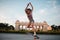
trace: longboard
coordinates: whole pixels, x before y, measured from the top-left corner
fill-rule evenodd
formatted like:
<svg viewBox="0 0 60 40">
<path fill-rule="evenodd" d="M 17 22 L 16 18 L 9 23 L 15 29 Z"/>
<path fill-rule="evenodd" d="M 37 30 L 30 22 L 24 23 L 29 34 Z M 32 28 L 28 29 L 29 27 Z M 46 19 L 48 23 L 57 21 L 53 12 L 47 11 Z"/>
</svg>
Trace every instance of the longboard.
<svg viewBox="0 0 60 40">
<path fill-rule="evenodd" d="M 35 37 L 33 33 L 28 33 L 26 34 L 31 34 L 34 38 L 39 39 L 40 39 L 39 36 L 35 35 Z"/>
</svg>

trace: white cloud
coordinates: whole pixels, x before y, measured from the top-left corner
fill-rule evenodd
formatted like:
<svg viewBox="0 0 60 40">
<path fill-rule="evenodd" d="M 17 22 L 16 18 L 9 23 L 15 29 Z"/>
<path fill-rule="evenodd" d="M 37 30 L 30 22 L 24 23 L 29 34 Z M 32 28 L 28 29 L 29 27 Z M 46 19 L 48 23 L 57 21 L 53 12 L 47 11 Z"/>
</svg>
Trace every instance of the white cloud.
<svg viewBox="0 0 60 40">
<path fill-rule="evenodd" d="M 10 7 L 8 5 L 4 5 L 0 7 L 0 22 L 8 22 L 9 24 L 13 24 L 14 26 L 16 20 L 20 20 L 20 21 L 28 21 L 28 19 L 27 16 L 24 14 L 24 12 L 23 12 L 24 10 L 22 10 L 23 7 L 21 8 L 21 6 L 20 6 L 17 8 L 17 6 L 15 5 L 15 9 L 14 6 L 12 7 L 12 5 Z M 60 12 L 60 10 L 56 4 L 56 0 L 54 0 L 52 1 L 52 0 L 51 1 L 48 1 L 48 4 L 47 7 L 44 8 L 42 8 L 43 6 L 41 6 L 41 5 L 45 3 L 42 3 L 41 5 L 39 4 L 41 6 L 40 9 L 35 12 L 34 13 L 33 16 L 34 16 L 34 20 L 38 22 L 41 22 L 41 21 L 47 20 L 47 21 L 50 21 L 49 23 L 52 23 L 52 20 L 55 20 L 56 18 L 58 18 L 57 16 L 59 15 Z M 48 9 L 47 7 L 49 7 Z M 37 7 L 37 6 L 36 7 Z M 20 9 L 19 9 L 20 8 Z M 35 9 L 34 9 L 35 10 Z M 60 16 L 59 17 L 60 17 Z M 57 21 L 57 20 L 56 20 Z M 55 22 L 54 23 L 55 23 Z"/>
<path fill-rule="evenodd" d="M 40 11 L 38 12 L 42 14 L 43 13 L 44 15 L 45 11 L 43 8 L 42 10 L 38 10 Z"/>
<path fill-rule="evenodd" d="M 56 0 L 51 0 L 47 2 L 50 6 L 56 8 L 56 2 L 57 4 Z"/>
<path fill-rule="evenodd" d="M 58 26 L 59 22 L 60 18 L 59 20 L 60 14 L 60 10 L 59 12 L 60 8 L 59 9 L 60 6 L 57 5 L 56 2 L 57 4 L 56 0 L 54 1 L 55 0 L 51 1 L 53 0 L 47 2 L 50 4 L 48 6 L 49 8 L 45 8 L 47 7 L 37 10 L 36 15 L 38 12 L 38 16 L 40 17 L 37 17 L 38 21 L 44 21 L 44 20 L 48 22 L 48 24 L 51 24 L 49 25 L 53 24 L 57 24 Z M 49 6 L 50 6 L 51 7 L 49 7 Z"/>
</svg>

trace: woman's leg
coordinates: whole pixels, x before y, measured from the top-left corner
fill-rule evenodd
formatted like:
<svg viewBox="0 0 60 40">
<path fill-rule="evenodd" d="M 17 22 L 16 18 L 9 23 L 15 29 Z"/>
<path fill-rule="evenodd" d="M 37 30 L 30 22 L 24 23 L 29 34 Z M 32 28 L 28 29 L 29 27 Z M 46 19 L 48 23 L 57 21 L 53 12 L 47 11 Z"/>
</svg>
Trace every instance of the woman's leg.
<svg viewBox="0 0 60 40">
<path fill-rule="evenodd" d="M 34 35 L 36 35 L 36 29 L 34 27 L 34 22 L 31 23 L 31 24 L 33 31 Z"/>
<path fill-rule="evenodd" d="M 34 34 L 34 38 L 36 39 L 40 39 L 39 38 L 36 33 L 37 30 L 34 28 L 34 23 L 32 23 L 33 30 Z"/>
<path fill-rule="evenodd" d="M 30 21 L 27 27 L 28 28 L 30 28 L 31 23 Z"/>
</svg>

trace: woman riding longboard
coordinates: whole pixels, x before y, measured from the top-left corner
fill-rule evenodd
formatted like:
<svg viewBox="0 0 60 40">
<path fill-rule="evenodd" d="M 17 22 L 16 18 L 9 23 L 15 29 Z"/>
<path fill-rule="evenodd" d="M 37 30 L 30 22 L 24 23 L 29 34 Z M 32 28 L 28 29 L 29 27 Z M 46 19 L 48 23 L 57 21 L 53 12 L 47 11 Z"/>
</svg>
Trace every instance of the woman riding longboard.
<svg viewBox="0 0 60 40">
<path fill-rule="evenodd" d="M 25 7 L 25 11 L 29 20 L 29 24 L 28 24 L 27 28 L 31 28 L 32 25 L 33 30 L 34 34 L 34 38 L 38 39 L 40 38 L 36 35 L 36 31 L 34 27 L 34 22 L 32 14 L 33 8 L 32 4 L 30 3 L 28 3 L 26 9 Z M 28 8 L 29 5 L 31 5 L 32 9 Z M 31 25 L 31 26 L 30 26 L 30 25 Z"/>
</svg>

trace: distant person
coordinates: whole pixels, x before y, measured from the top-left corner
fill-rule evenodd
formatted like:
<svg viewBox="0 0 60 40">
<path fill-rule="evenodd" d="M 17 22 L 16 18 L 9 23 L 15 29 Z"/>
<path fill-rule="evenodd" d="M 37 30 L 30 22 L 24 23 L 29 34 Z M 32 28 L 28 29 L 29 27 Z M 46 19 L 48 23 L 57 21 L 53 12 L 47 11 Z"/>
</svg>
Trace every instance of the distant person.
<svg viewBox="0 0 60 40">
<path fill-rule="evenodd" d="M 36 37 L 38 39 L 39 37 L 36 35 L 36 31 L 35 28 L 33 27 L 34 26 L 34 20 L 33 20 L 32 11 L 33 11 L 33 7 L 31 3 L 28 3 L 26 8 L 25 8 L 25 11 L 29 20 L 29 23 L 28 25 L 27 28 L 33 28 L 33 32 L 34 32 L 34 37 Z M 28 8 L 29 5 L 31 5 L 32 9 Z M 30 25 L 32 25 L 30 26 Z M 31 26 L 32 26 L 32 27 Z"/>
</svg>

